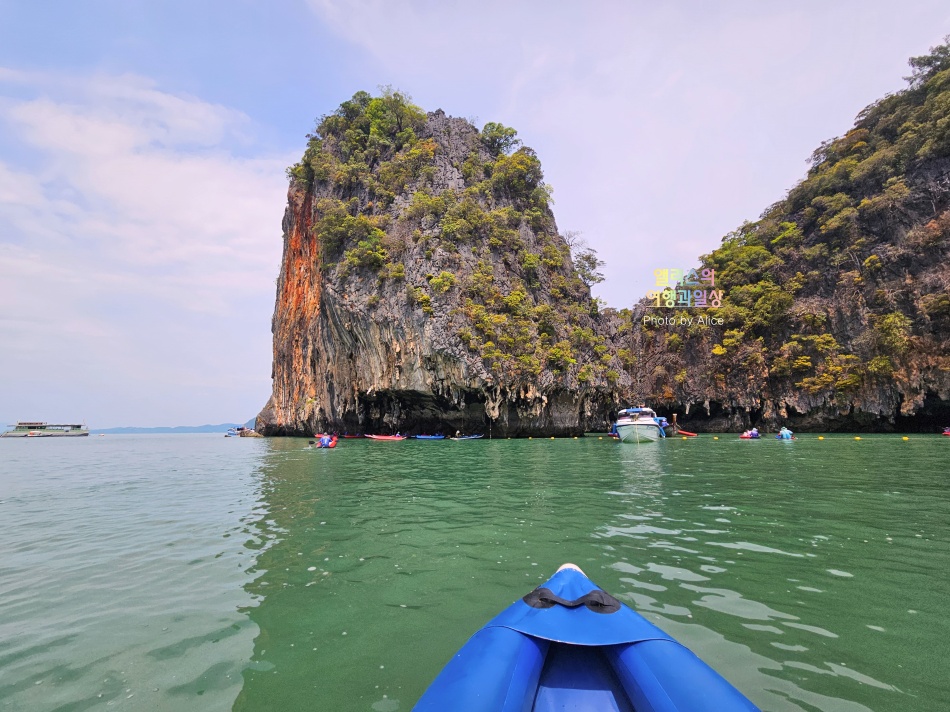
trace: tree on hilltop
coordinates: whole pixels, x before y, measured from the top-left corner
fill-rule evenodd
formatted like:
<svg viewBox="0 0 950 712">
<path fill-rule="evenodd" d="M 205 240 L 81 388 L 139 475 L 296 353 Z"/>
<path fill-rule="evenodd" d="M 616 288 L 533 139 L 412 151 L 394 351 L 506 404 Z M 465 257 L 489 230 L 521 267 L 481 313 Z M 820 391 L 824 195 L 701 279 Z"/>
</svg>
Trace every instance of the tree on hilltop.
<svg viewBox="0 0 950 712">
<path fill-rule="evenodd" d="M 481 134 L 481 140 L 494 157 L 503 154 L 507 154 L 517 146 L 521 144 L 520 140 L 516 138 L 517 134 L 516 130 L 495 122 L 487 122 L 483 128 Z"/>
<path fill-rule="evenodd" d="M 950 35 L 944 36 L 944 43 L 930 48 L 929 54 L 911 58 L 907 61 L 913 71 L 911 76 L 904 78 L 915 87 L 920 86 L 928 79 L 943 70 L 950 69 Z"/>
</svg>

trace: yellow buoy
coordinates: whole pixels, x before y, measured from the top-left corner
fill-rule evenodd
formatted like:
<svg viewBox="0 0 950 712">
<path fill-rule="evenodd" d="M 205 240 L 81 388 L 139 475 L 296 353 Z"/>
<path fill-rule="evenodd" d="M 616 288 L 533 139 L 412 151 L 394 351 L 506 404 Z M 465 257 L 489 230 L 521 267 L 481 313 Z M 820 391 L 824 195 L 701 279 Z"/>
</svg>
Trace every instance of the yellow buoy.
<svg viewBox="0 0 950 712">
<path fill-rule="evenodd" d="M 687 436 L 682 436 L 683 441 L 684 440 L 687 440 Z"/>
<path fill-rule="evenodd" d="M 533 436 L 529 436 L 528 440 L 529 439 L 533 439 Z"/>
<path fill-rule="evenodd" d="M 856 436 L 854 439 L 857 441 L 861 440 L 861 437 L 860 436 Z"/>
<path fill-rule="evenodd" d="M 575 435 L 573 439 L 575 439 L 575 440 L 579 438 L 576 436 Z"/>
<path fill-rule="evenodd" d="M 903 436 L 902 439 L 903 441 L 907 441 L 910 439 L 906 436 Z"/>
<path fill-rule="evenodd" d="M 556 438 L 553 436 L 552 435 L 550 439 L 553 440 Z"/>
<path fill-rule="evenodd" d="M 598 440 L 602 440 L 603 439 L 601 435 L 600 437 L 599 435 Z"/>
<path fill-rule="evenodd" d="M 719 439 L 718 436 L 713 436 L 715 437 L 712 439 L 717 440 Z"/>
<path fill-rule="evenodd" d="M 825 438 L 822 436 L 818 436 L 818 440 L 822 440 Z"/>
</svg>

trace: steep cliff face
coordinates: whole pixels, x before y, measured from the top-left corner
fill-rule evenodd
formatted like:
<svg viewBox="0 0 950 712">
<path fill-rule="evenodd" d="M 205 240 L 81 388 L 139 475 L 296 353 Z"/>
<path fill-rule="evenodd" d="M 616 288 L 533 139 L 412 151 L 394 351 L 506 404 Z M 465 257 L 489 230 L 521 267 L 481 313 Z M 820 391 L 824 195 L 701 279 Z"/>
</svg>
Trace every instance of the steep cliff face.
<svg viewBox="0 0 950 712">
<path fill-rule="evenodd" d="M 933 429 L 950 423 L 950 80 L 950 44 L 910 61 L 916 72 L 908 88 L 865 109 L 846 136 L 824 143 L 814 154 L 809 175 L 759 218 L 724 238 L 721 248 L 702 258 L 702 267 L 716 271 L 717 287 L 725 292 L 721 308 L 704 310 L 663 309 L 642 302 L 633 313 L 632 349 L 638 361 L 635 389 L 658 406 L 689 413 L 707 429 L 734 429 L 755 424 L 829 430 Z M 694 317 L 693 325 L 667 325 L 652 317 Z M 722 320 L 722 324 L 704 325 L 694 320 L 700 316 Z"/>
<path fill-rule="evenodd" d="M 274 318 L 273 395 L 258 419 L 258 430 L 268 434 L 307 434 L 324 430 L 359 432 L 490 432 L 496 436 L 570 434 L 606 426 L 617 405 L 643 402 L 707 431 L 759 426 L 830 430 L 933 429 L 950 421 L 950 43 L 910 61 L 915 71 L 908 88 L 864 109 L 852 130 L 816 150 L 809 175 L 757 219 L 726 236 L 720 248 L 701 258 L 700 270 L 712 270 L 722 299 L 715 307 L 682 309 L 644 302 L 620 312 L 601 308 L 588 291 L 598 263 L 592 255 L 577 260 L 557 230 L 537 155 L 517 143 L 514 130 L 492 123 L 479 130 L 440 111 L 425 114 L 396 91 L 375 98 L 361 92 L 319 123 L 300 163 L 292 167 L 284 225 L 284 250 Z"/>
<path fill-rule="evenodd" d="M 616 318 L 600 313 L 555 226 L 539 162 L 531 149 L 517 148 L 513 130 L 489 123 L 484 131 L 440 111 L 424 114 L 399 93 L 388 92 L 379 98 L 361 92 L 320 122 L 301 162 L 292 167 L 284 225 L 284 248 L 273 323 L 274 353 L 272 397 L 258 418 L 257 429 L 267 434 L 307 434 L 330 430 L 345 432 L 490 432 L 494 435 L 575 434 L 594 424 L 602 425 L 620 397 L 618 391 L 629 380 L 602 333 Z"/>
</svg>

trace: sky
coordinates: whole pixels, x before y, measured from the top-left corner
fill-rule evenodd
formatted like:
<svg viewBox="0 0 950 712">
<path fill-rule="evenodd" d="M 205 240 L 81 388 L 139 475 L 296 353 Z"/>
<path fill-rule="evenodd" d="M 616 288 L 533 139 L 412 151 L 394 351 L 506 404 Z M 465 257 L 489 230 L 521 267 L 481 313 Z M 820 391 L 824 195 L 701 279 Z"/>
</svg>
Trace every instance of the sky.
<svg viewBox="0 0 950 712">
<path fill-rule="evenodd" d="M 288 0 L 272 3 L 244 0 L 53 0 L 41 3 L 0 0 L 0 425 L 22 420 L 84 421 L 94 428 L 242 422 L 256 415 L 269 397 L 272 352 L 270 326 L 282 248 L 281 223 L 286 200 L 285 168 L 298 159 L 315 121 L 359 90 L 398 87 L 426 110 L 510 126 L 541 158 L 559 229 L 578 232 L 606 263 L 594 293 L 613 307 L 629 306 L 652 289 L 654 269 L 693 267 L 733 229 L 757 217 L 805 175 L 807 159 L 822 141 L 845 133 L 862 107 L 905 86 L 908 57 L 923 54 L 950 33 L 950 6 L 943 0 L 803 2 L 625 2 L 364 0 Z"/>
</svg>

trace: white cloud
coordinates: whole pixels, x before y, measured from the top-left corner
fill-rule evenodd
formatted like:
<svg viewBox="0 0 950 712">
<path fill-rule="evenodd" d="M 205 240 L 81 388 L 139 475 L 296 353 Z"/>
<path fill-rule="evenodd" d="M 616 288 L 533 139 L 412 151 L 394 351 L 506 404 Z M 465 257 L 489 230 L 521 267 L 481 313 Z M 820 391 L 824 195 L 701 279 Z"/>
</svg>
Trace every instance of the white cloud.
<svg viewBox="0 0 950 712">
<path fill-rule="evenodd" d="M 31 73 L 0 66 L 0 82 L 7 84 L 26 83 L 30 81 L 33 76 Z"/>
<path fill-rule="evenodd" d="M 0 126 L 6 148 L 0 156 L 0 293 L 4 316 L 0 321 L 0 373 L 4 373 L 4 417 L 54 417 L 37 411 L 37 395 L 28 382 L 30 373 L 43 372 L 44 392 L 69 394 L 77 408 L 90 394 L 74 387 L 77 378 L 95 384 L 97 409 L 83 411 L 96 425 L 125 424 L 142 408 L 130 404 L 143 396 L 153 399 L 156 423 L 241 419 L 254 413 L 268 395 L 270 363 L 269 320 L 281 250 L 280 225 L 286 189 L 283 171 L 291 156 L 244 157 L 255 150 L 250 120 L 239 112 L 190 97 L 163 92 L 144 78 L 132 76 L 67 77 L 0 71 Z M 232 368 L 251 375 L 236 386 Z M 2 92 L 12 79 L 16 92 Z"/>
</svg>

